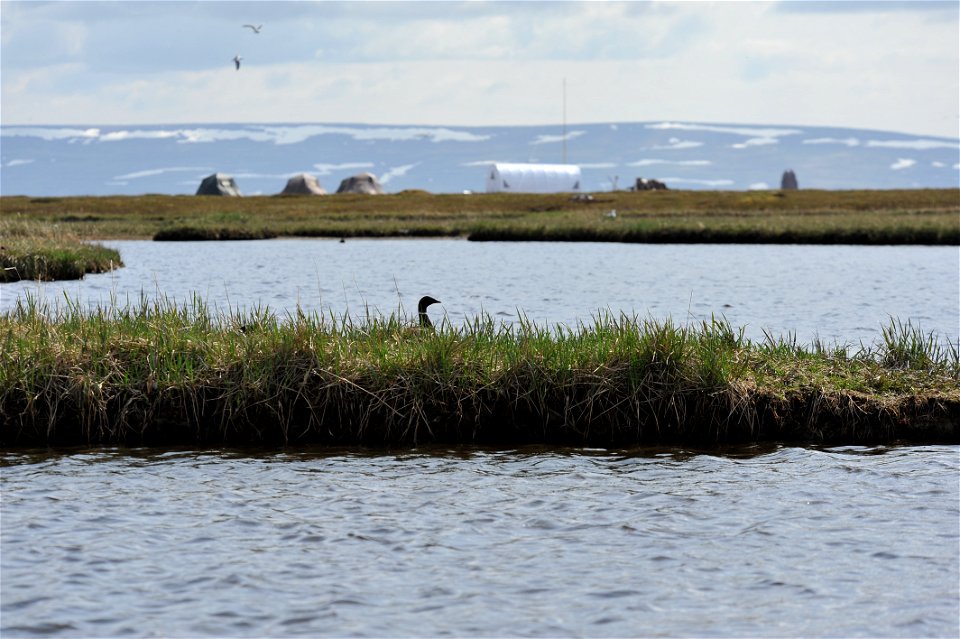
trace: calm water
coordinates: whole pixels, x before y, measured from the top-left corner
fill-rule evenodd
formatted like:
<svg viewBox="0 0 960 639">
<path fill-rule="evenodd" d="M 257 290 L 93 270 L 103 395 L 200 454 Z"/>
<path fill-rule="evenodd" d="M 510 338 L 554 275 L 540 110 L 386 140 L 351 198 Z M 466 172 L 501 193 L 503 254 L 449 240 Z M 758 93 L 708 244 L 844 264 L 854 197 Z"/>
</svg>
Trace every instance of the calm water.
<svg viewBox="0 0 960 639">
<path fill-rule="evenodd" d="M 59 455 L 0 452 L 0 633 L 5 637 L 47 635 L 70 636 L 960 636 L 960 446 L 880 449 L 751 448 L 720 454 L 530 450 L 496 452 L 473 449 L 371 455 L 357 452 L 85 451 Z M 238 243 L 114 242 L 128 267 L 78 282 L 0 286 L 0 310 L 9 310 L 29 292 L 54 305 L 68 297 L 89 305 L 134 302 L 143 294 L 187 301 L 195 293 L 219 310 L 268 306 L 281 314 L 300 307 L 340 316 L 415 311 L 416 300 L 426 292 L 444 301 L 430 313 L 457 323 L 482 312 L 509 323 L 522 313 L 540 323 L 575 325 L 607 310 L 687 323 L 722 314 L 756 340 L 766 332 L 852 344 L 874 342 L 891 315 L 958 341 L 960 254 L 957 248 L 570 244 L 477 244 L 455 240 L 276 240 Z"/>
<path fill-rule="evenodd" d="M 960 447 L 877 449 L 752 448 L 717 454 L 532 450 L 497 452 L 474 449 L 370 455 L 353 452 L 315 453 L 149 452 L 100 450 L 61 455 L 2 453 L 2 636 L 667 636 L 958 636 L 960 612 Z"/>
<path fill-rule="evenodd" d="M 960 249 L 953 247 L 702 245 L 661 245 L 518 243 L 473 243 L 460 240 L 304 240 L 284 239 L 252 242 L 158 243 L 147 241 L 107 242 L 119 250 L 127 266 L 113 273 L 86 277 L 85 281 L 49 284 L 21 283 L 0 286 L 0 310 L 10 309 L 28 290 L 50 302 L 62 301 L 64 293 L 87 304 L 136 301 L 142 293 L 185 301 L 196 293 L 220 310 L 268 306 L 281 314 L 297 308 L 361 317 L 367 310 L 388 315 L 402 306 L 405 313 L 414 313 L 419 296 L 429 293 L 444 303 L 430 309 L 435 319 L 446 315 L 454 324 L 483 312 L 510 323 L 522 312 L 539 323 L 575 325 L 607 310 L 686 323 L 722 314 L 752 339 L 762 339 L 764 329 L 777 336 L 795 334 L 804 345 L 818 336 L 826 342 L 873 344 L 890 317 L 908 320 L 954 343 L 960 338 Z"/>
</svg>

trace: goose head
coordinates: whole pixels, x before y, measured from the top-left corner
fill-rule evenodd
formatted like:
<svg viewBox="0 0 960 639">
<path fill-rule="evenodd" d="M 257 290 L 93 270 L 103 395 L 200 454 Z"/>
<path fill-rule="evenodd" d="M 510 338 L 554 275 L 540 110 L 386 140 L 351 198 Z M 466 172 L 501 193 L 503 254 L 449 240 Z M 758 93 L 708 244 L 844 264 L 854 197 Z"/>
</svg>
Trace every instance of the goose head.
<svg viewBox="0 0 960 639">
<path fill-rule="evenodd" d="M 441 302 L 428 295 L 421 298 L 418 303 L 418 313 L 420 325 L 424 327 L 433 327 L 432 323 L 426 311 L 427 307 L 433 304 L 439 303 Z"/>
</svg>

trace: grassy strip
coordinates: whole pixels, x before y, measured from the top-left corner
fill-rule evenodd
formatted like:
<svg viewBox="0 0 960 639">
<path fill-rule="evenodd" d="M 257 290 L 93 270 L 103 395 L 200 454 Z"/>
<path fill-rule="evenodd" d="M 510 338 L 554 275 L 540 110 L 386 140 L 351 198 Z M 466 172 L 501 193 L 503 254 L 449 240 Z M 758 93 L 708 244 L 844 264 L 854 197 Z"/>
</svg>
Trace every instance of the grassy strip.
<svg viewBox="0 0 960 639">
<path fill-rule="evenodd" d="M 119 252 L 99 245 L 86 243 L 69 230 L 59 226 L 0 218 L 0 282 L 11 282 L 23 279 L 42 280 L 58 280 L 81 279 L 87 273 L 105 272 L 123 266 Z"/>
<path fill-rule="evenodd" d="M 960 189 L 865 191 L 718 192 L 686 191 L 618 192 L 595 194 L 593 200 L 574 199 L 564 194 L 432 194 L 417 190 L 382 196 L 338 195 L 318 197 L 261 196 L 238 198 L 174 196 L 35 198 L 0 196 L 0 214 L 70 226 L 81 238 L 117 238 L 198 239 L 288 236 L 357 237 L 466 236 L 472 239 L 647 242 L 774 242 L 938 244 L 960 244 Z"/>
<path fill-rule="evenodd" d="M 276 237 L 276 233 L 263 229 L 257 230 L 247 229 L 225 228 L 218 229 L 212 228 L 200 228 L 185 226 L 158 231 L 152 238 L 156 241 L 212 241 L 272 239 Z"/>
<path fill-rule="evenodd" d="M 265 309 L 244 314 L 212 315 L 198 300 L 188 305 L 143 302 L 126 308 L 85 312 L 73 305 L 51 312 L 30 299 L 0 319 L 0 442 L 3 446 L 70 445 L 78 443 L 280 445 L 313 444 L 407 445 L 427 442 L 508 445 L 527 443 L 622 446 L 662 443 L 720 443 L 766 440 L 838 443 L 960 441 L 960 360 L 956 347 L 943 350 L 933 336 L 894 321 L 876 348 L 801 347 L 788 340 L 771 338 L 753 344 L 722 320 L 691 327 L 633 317 L 598 317 L 592 325 L 547 329 L 524 322 L 513 328 L 480 317 L 464 327 L 423 331 L 396 317 L 369 317 L 363 323 L 299 313 L 280 319 Z"/>
<path fill-rule="evenodd" d="M 960 239 L 936 229 L 902 228 L 859 229 L 809 226 L 802 228 L 739 229 L 731 228 L 645 228 L 641 226 L 625 227 L 615 229 L 567 228 L 480 228 L 470 233 L 469 239 L 475 241 L 543 241 L 576 242 L 662 243 L 743 244 L 837 244 L 860 245 L 949 245 L 960 244 Z"/>
</svg>

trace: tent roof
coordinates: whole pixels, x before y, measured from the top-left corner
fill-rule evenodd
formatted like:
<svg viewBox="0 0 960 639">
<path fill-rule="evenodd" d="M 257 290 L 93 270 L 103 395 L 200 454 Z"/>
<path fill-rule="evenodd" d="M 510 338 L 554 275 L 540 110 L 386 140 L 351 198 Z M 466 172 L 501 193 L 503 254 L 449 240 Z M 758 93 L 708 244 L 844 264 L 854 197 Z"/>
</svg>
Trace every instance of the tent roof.
<svg viewBox="0 0 960 639">
<path fill-rule="evenodd" d="M 221 195 L 240 196 L 241 194 L 232 176 L 224 173 L 217 172 L 203 178 L 196 194 L 199 195 Z"/>
<path fill-rule="evenodd" d="M 383 192 L 382 187 L 375 175 L 365 172 L 343 179 L 336 193 L 351 193 L 382 194 Z"/>
<path fill-rule="evenodd" d="M 323 195 L 327 193 L 320 184 L 315 176 L 304 173 L 290 177 L 282 193 L 285 194 L 306 194 Z"/>
<path fill-rule="evenodd" d="M 486 183 L 488 192 L 507 192 L 547 193 L 579 191 L 581 171 L 578 165 L 559 164 L 509 163 L 494 162 L 488 172 Z"/>
</svg>

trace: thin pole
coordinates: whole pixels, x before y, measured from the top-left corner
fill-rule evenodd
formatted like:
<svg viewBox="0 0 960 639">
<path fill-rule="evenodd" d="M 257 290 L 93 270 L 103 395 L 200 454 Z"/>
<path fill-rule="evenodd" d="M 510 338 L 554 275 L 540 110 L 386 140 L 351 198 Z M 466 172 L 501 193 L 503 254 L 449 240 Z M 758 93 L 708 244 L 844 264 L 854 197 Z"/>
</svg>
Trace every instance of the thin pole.
<svg viewBox="0 0 960 639">
<path fill-rule="evenodd" d="M 567 164 L 567 151 L 566 120 L 566 79 L 564 76 L 563 81 L 563 98 L 562 102 L 563 106 L 562 110 L 563 114 L 562 119 L 562 163 Z"/>
</svg>

